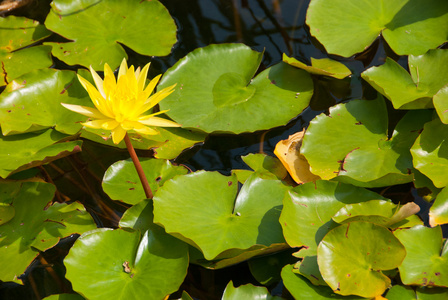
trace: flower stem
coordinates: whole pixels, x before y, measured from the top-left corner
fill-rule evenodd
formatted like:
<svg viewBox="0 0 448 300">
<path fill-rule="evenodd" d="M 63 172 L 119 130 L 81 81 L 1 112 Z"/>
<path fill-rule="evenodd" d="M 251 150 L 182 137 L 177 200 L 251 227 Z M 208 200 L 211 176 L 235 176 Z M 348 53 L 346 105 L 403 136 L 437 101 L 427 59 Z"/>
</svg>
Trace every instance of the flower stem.
<svg viewBox="0 0 448 300">
<path fill-rule="evenodd" d="M 150 187 L 147 179 L 140 163 L 136 153 L 133 146 L 132 145 L 129 137 L 127 133 L 125 134 L 124 140 L 135 167 L 145 192 L 146 198 L 151 199 L 153 198 L 153 194 Z"/>
</svg>

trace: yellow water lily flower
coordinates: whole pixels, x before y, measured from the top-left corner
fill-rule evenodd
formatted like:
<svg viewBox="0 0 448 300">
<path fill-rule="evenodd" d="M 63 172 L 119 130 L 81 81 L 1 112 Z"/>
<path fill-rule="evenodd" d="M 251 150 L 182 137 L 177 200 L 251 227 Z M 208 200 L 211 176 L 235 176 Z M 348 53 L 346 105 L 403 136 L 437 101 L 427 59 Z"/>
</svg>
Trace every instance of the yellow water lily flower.
<svg viewBox="0 0 448 300">
<path fill-rule="evenodd" d="M 165 88 L 151 95 L 161 76 L 160 74 L 150 81 L 146 88 L 144 86 L 150 64 L 149 62 L 141 71 L 139 66 L 134 73 L 134 66 L 128 67 L 124 58 L 120 66 L 117 80 L 108 64 L 104 65 L 104 80 L 90 67 L 96 88 L 88 81 L 82 77 L 78 75 L 79 80 L 88 93 L 96 108 L 77 105 L 62 103 L 61 104 L 68 109 L 86 116 L 91 119 L 81 124 L 90 128 L 111 130 L 113 143 L 117 144 L 121 142 L 125 136 L 127 131 L 132 130 L 144 135 L 153 135 L 158 134 L 158 131 L 148 126 L 164 127 L 181 127 L 176 122 L 155 116 L 166 112 L 166 110 L 151 114 L 144 114 L 149 110 L 174 91 L 175 85 Z"/>
</svg>

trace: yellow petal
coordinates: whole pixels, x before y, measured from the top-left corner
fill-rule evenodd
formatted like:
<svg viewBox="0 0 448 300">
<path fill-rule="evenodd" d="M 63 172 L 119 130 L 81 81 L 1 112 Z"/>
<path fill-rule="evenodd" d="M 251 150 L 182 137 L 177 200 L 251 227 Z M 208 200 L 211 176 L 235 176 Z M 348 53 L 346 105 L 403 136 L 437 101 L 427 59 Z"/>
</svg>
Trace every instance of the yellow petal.
<svg viewBox="0 0 448 300">
<path fill-rule="evenodd" d="M 116 86 L 116 81 L 115 76 L 113 72 L 107 63 L 104 66 L 104 75 L 103 88 L 106 95 L 106 99 L 108 99 L 113 95 L 115 94 Z"/>
<path fill-rule="evenodd" d="M 93 103 L 98 110 L 103 114 L 109 117 L 113 117 L 112 113 L 106 101 L 102 96 L 100 92 L 88 81 L 79 75 L 78 74 L 78 78 L 80 82 L 87 91 Z"/>
<path fill-rule="evenodd" d="M 138 89 L 139 91 L 143 91 L 144 89 L 144 85 L 146 81 L 147 75 L 150 65 L 150 63 L 144 66 L 144 67 L 138 75 L 137 79 L 138 83 Z"/>
<path fill-rule="evenodd" d="M 103 119 L 101 120 L 94 120 L 82 123 L 81 123 L 82 125 L 91 128 L 100 129 L 104 128 L 102 127 L 104 123 L 110 120 L 111 119 Z"/>
<path fill-rule="evenodd" d="M 64 106 L 64 107 L 70 110 L 86 116 L 92 118 L 100 119 L 104 119 L 107 118 L 107 117 L 95 108 L 88 107 L 84 106 L 70 104 L 62 103 L 60 104 Z"/>
<path fill-rule="evenodd" d="M 161 74 L 159 74 L 151 80 L 146 88 L 144 89 L 142 97 L 146 99 L 143 99 L 146 101 L 149 97 L 155 88 L 155 87 L 159 81 L 161 77 Z"/>
<path fill-rule="evenodd" d="M 156 105 L 162 100 L 172 93 L 173 91 L 174 93 L 174 87 L 177 85 L 175 84 L 171 86 L 170 86 L 159 91 L 153 95 L 148 99 L 148 104 L 152 107 Z"/>
<path fill-rule="evenodd" d="M 140 128 L 134 128 L 134 132 L 135 131 L 141 134 L 146 135 L 157 135 L 159 132 L 157 130 L 144 126 Z"/>
<path fill-rule="evenodd" d="M 164 127 L 181 127 L 181 125 L 173 121 L 166 119 L 158 117 L 151 117 L 145 120 L 139 121 L 142 124 L 151 126 Z"/>
<path fill-rule="evenodd" d="M 126 63 L 126 58 L 123 58 L 123 59 L 119 68 L 118 77 L 117 75 L 117 80 L 122 76 L 127 74 L 128 70 L 127 61 Z"/>
<path fill-rule="evenodd" d="M 126 134 L 126 130 L 124 130 L 120 125 L 113 130 L 112 131 L 112 139 L 115 145 L 121 142 L 124 138 Z"/>
<path fill-rule="evenodd" d="M 115 120 L 110 120 L 110 119 L 106 121 L 102 124 L 102 128 L 108 130 L 112 130 L 118 127 L 119 127 L 120 124 Z"/>
<path fill-rule="evenodd" d="M 92 67 L 93 66 L 90 66 L 90 70 L 96 86 L 97 87 L 99 92 L 100 92 L 104 99 L 106 99 L 106 96 L 104 92 L 103 85 L 103 80 L 101 78 Z"/>
</svg>

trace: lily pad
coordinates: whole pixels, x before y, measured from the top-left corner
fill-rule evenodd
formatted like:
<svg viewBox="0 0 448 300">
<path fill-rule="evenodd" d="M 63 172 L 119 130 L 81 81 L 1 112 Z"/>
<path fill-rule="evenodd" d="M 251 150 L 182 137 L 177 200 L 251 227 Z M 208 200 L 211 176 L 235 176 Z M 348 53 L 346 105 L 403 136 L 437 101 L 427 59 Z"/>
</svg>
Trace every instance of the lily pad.
<svg viewBox="0 0 448 300">
<path fill-rule="evenodd" d="M 287 264 L 293 263 L 298 260 L 291 255 L 293 249 L 288 249 L 288 250 L 280 252 L 265 256 L 255 257 L 248 261 L 249 268 L 251 273 L 258 282 L 265 286 L 272 286 L 279 283 L 281 280 L 280 274 L 283 267 Z"/>
<path fill-rule="evenodd" d="M 0 199 L 0 226 L 9 221 L 13 218 L 15 214 L 15 210 L 13 206 L 9 204 L 1 202 L 2 199 Z"/>
<path fill-rule="evenodd" d="M 365 299 L 365 298 L 354 296 L 342 296 L 334 293 L 330 287 L 326 286 L 316 286 L 311 283 L 304 277 L 298 274 L 293 272 L 293 265 L 286 265 L 282 270 L 281 275 L 284 285 L 295 299 L 302 299 L 325 300 L 332 299 L 339 300 L 350 299 L 348 300 L 357 299 Z"/>
<path fill-rule="evenodd" d="M 51 184 L 39 182 L 22 182 L 19 193 L 15 195 L 12 204 L 15 210 L 15 216 L 8 222 L 0 226 L 0 257 L 2 257 L 2 267 L 0 270 L 0 280 L 5 281 L 12 281 L 19 282 L 18 278 L 32 261 L 39 253 L 56 245 L 60 239 L 75 233 L 81 234 L 86 231 L 96 228 L 94 221 L 81 204 L 75 202 L 69 205 L 57 203 L 48 206 L 52 200 L 55 192 L 55 187 Z M 0 189 L 3 189 L 4 185 L 0 185 Z"/>
<path fill-rule="evenodd" d="M 361 186 L 370 187 L 388 186 L 412 181 L 411 169 L 413 168 L 411 156 L 409 149 L 414 142 L 418 135 L 418 131 L 422 128 L 424 123 L 430 119 L 431 111 L 410 111 L 402 118 L 395 128 L 391 138 L 388 137 L 388 119 L 384 99 L 380 96 L 375 100 L 353 100 L 347 103 L 339 104 L 330 109 L 330 115 L 321 114 L 311 121 L 304 138 L 300 153 L 304 155 L 310 165 L 312 173 L 319 176 L 323 179 L 331 179 L 338 176 L 337 180 Z M 322 147 L 322 140 L 325 140 L 325 147 Z"/>
<path fill-rule="evenodd" d="M 144 232 L 149 229 L 154 229 L 154 227 L 158 226 L 153 223 L 153 207 L 152 200 L 146 199 L 134 205 L 127 209 L 120 220 L 119 225 L 120 228 L 130 228 Z"/>
<path fill-rule="evenodd" d="M 285 197 L 283 201 L 283 209 L 281 214 L 280 221 L 286 241 L 292 247 L 300 247 L 304 246 L 296 256 L 301 257 L 317 255 L 317 246 L 328 231 L 339 225 L 331 219 L 339 210 L 347 204 L 363 202 L 376 199 L 385 199 L 380 195 L 362 188 L 342 183 L 319 180 L 314 183 L 307 183 L 296 187 L 289 192 Z"/>
<path fill-rule="evenodd" d="M 82 141 L 76 141 L 62 142 L 67 136 L 52 129 L 49 129 L 45 131 L 26 133 L 18 135 L 8 136 L 4 136 L 0 134 L 0 160 L 2 163 L 0 167 L 0 177 L 6 178 L 10 174 L 37 166 L 43 165 L 47 163 L 72 154 L 81 150 Z"/>
<path fill-rule="evenodd" d="M 380 271 L 394 269 L 400 266 L 406 255 L 406 251 L 404 247 L 400 242 L 387 228 L 366 222 L 351 222 L 353 223 L 344 224 L 330 231 L 323 239 L 319 245 L 317 253 L 319 268 L 324 279 L 335 292 L 342 295 L 358 295 L 362 297 L 371 298 L 382 295 L 389 286 L 392 281 Z"/>
<path fill-rule="evenodd" d="M 311 173 L 309 164 L 305 157 L 300 153 L 300 148 L 302 144 L 303 137 L 305 130 L 294 134 L 289 136 L 288 139 L 279 141 L 276 145 L 274 153 L 279 159 L 287 170 L 295 182 L 299 184 L 314 181 L 321 179 L 320 177 L 315 175 Z"/>
<path fill-rule="evenodd" d="M 410 74 L 396 62 L 390 58 L 386 58 L 386 63 L 377 67 L 371 67 L 362 73 L 362 77 L 374 87 L 379 92 L 388 98 L 396 109 L 416 109 L 429 108 L 433 107 L 433 96 L 444 86 L 448 83 L 448 69 L 444 67 L 448 64 L 448 50 L 436 49 L 419 56 L 409 55 L 409 66 Z M 443 114 L 443 103 L 438 110 L 439 115 Z"/>
<path fill-rule="evenodd" d="M 120 161 L 115 163 L 109 167 L 105 174 L 102 182 L 103 190 L 114 200 L 118 200 L 133 205 L 141 201 L 146 198 L 143 188 L 134 165 L 131 159 Z M 173 166 L 168 160 L 150 159 L 139 159 L 153 193 L 168 180 L 177 175 L 183 174 L 187 174 L 188 170 L 184 167 L 180 166 Z"/>
<path fill-rule="evenodd" d="M 381 34 L 393 50 L 399 55 L 419 55 L 442 44 L 447 40 L 448 30 L 446 23 L 448 11 L 448 3 L 443 0 L 432 1 L 429 3 L 425 0 L 399 0 L 395 1 L 371 0 L 312 0 L 309 5 L 306 22 L 310 27 L 310 33 L 314 36 L 325 46 L 326 50 L 330 53 L 348 57 L 363 51 Z"/>
<path fill-rule="evenodd" d="M 313 92 L 313 83 L 308 73 L 283 63 L 275 65 L 263 71 L 252 79 L 261 62 L 262 54 L 257 52 L 242 44 L 219 44 L 197 49 L 191 52 L 172 67 L 166 71 L 159 85 L 158 90 L 176 83 L 176 90 L 159 104 L 162 110 L 169 109 L 167 113 L 171 118 L 184 127 L 197 128 L 206 132 L 217 131 L 239 133 L 267 129 L 278 126 L 284 125 L 303 111 L 308 105 Z"/>
<path fill-rule="evenodd" d="M 317 259 L 317 255 L 313 256 L 308 256 L 304 257 L 302 261 L 297 262 L 294 267 L 293 272 L 301 275 L 308 279 L 312 284 L 317 285 L 321 285 L 328 286 L 327 284 L 324 280 L 320 272 Z"/>
<path fill-rule="evenodd" d="M 253 246 L 264 247 L 284 242 L 282 231 L 278 221 L 282 205 L 282 199 L 288 188 L 279 181 L 261 179 L 254 174 L 245 183 L 238 194 L 238 182 L 235 175 L 228 177 L 215 172 L 201 171 L 176 177 L 164 184 L 157 192 L 154 197 L 154 222 L 163 226 L 167 232 L 201 250 L 207 260 L 212 260 L 222 253 L 227 250 L 232 251 L 232 257 Z"/>
<path fill-rule="evenodd" d="M 408 229 L 400 229 L 394 232 L 395 235 L 401 242 L 405 246 L 407 254 L 405 259 L 399 269 L 402 282 L 407 285 L 434 286 L 439 286 L 448 287 L 448 255 L 446 242 L 444 243 L 440 226 L 429 228 L 419 225 Z"/>
<path fill-rule="evenodd" d="M 415 214 L 420 211 L 420 207 L 416 204 L 412 202 L 406 203 L 405 205 L 401 206 L 395 204 L 390 201 L 380 200 L 371 200 L 361 203 L 347 204 L 334 215 L 332 219 L 338 223 L 343 224 L 355 221 L 362 221 L 369 222 L 386 227 L 392 228 L 403 227 L 411 227 L 415 225 L 423 225 L 423 223 Z"/>
<path fill-rule="evenodd" d="M 35 131 L 45 128 L 52 127 L 61 132 L 69 134 L 75 134 L 81 129 L 82 125 L 77 123 L 86 119 L 83 116 L 72 112 L 63 107 L 60 102 L 84 105 L 91 103 L 87 93 L 82 87 L 74 72 L 65 70 L 44 69 L 42 70 L 36 70 L 15 79 L 7 86 L 5 91 L 0 96 L 0 115 L 2 131 L 4 135 Z"/>
<path fill-rule="evenodd" d="M 80 237 L 73 246 L 64 261 L 67 271 L 66 275 L 73 285 L 73 289 L 88 299 L 127 299 L 131 298 L 142 299 L 161 299 L 177 290 L 186 276 L 188 264 L 188 253 L 186 244 L 168 235 L 156 231 L 148 230 L 141 235 L 139 231 L 128 232 L 120 229 L 114 230 L 104 228 L 88 232 Z"/>
<path fill-rule="evenodd" d="M 37 69 L 49 67 L 52 63 L 50 52 L 51 48 L 47 46 L 42 46 L 32 47 L 20 50 L 19 49 L 24 48 L 43 39 L 52 33 L 37 21 L 25 18 L 25 17 L 8 16 L 0 18 L 0 61 L 1 67 L 0 86 L 6 85 L 13 79 L 31 71 Z"/>
<path fill-rule="evenodd" d="M 85 298 L 78 294 L 56 294 L 54 295 L 53 295 L 43 298 L 43 300 L 84 300 Z"/>
<path fill-rule="evenodd" d="M 338 79 L 342 79 L 352 74 L 350 70 L 346 66 L 340 62 L 328 58 L 316 59 L 311 56 L 311 67 L 305 64 L 292 57 L 289 57 L 285 54 L 283 54 L 283 62 L 287 63 L 293 66 L 298 68 L 303 69 L 312 74 L 330 76 Z"/>
<path fill-rule="evenodd" d="M 233 282 L 231 280 L 226 287 L 223 295 L 222 300 L 238 300 L 245 299 L 276 300 L 280 300 L 284 298 L 275 296 L 271 296 L 267 288 L 266 287 L 254 286 L 250 284 L 242 285 L 236 288 L 233 286 Z"/>
<path fill-rule="evenodd" d="M 445 188 L 441 190 L 430 209 L 429 216 L 429 222 L 432 227 L 439 225 L 446 224 L 448 223 L 448 189 L 446 186 Z"/>
<path fill-rule="evenodd" d="M 251 153 L 245 156 L 242 156 L 242 160 L 254 171 L 248 170 L 231 170 L 238 178 L 238 182 L 244 183 L 255 171 L 262 177 L 266 179 L 283 179 L 287 176 L 287 172 L 281 163 L 277 158 L 260 153 L 256 154 Z"/>
<path fill-rule="evenodd" d="M 176 25 L 165 7 L 158 1 L 126 1 L 114 0 L 92 1 L 75 1 L 53 0 L 52 8 L 45 22 L 47 28 L 72 41 L 64 43 L 45 43 L 53 46 L 52 54 L 69 65 L 82 65 L 87 67 L 91 66 L 96 70 L 102 70 L 104 63 L 108 63 L 112 69 L 117 68 L 124 57 L 127 58 L 127 54 L 120 44 L 124 44 L 140 54 L 151 56 L 161 56 L 168 55 L 176 40 Z"/>
<path fill-rule="evenodd" d="M 446 175 L 448 171 L 448 146 L 446 138 L 448 137 L 448 125 L 442 123 L 439 118 L 435 118 L 435 119 L 425 124 L 423 130 L 416 140 L 411 149 L 411 152 L 415 168 L 432 180 L 436 188 L 442 188 L 448 185 L 448 178 Z"/>
<path fill-rule="evenodd" d="M 434 106 L 439 116 L 439 117 L 444 124 L 448 124 L 448 114 L 447 116 L 448 108 L 448 84 L 442 88 L 434 95 L 433 100 Z"/>
<path fill-rule="evenodd" d="M 435 287 L 428 288 L 422 287 L 424 288 L 418 288 L 415 290 L 411 287 L 407 286 L 395 285 L 387 292 L 386 297 L 389 300 L 404 300 L 402 299 L 411 300 L 444 300 L 448 298 L 448 290 L 444 288 L 433 288 Z"/>
</svg>

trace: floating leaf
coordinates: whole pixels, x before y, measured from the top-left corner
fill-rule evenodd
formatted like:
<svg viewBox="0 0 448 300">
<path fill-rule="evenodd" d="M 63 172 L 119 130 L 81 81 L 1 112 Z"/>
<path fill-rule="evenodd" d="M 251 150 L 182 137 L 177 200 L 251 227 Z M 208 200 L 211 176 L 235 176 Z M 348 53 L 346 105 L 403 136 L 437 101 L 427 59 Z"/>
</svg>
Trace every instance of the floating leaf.
<svg viewBox="0 0 448 300">
<path fill-rule="evenodd" d="M 433 107 L 432 98 L 444 85 L 448 84 L 448 69 L 445 67 L 448 63 L 448 50 L 436 49 L 419 56 L 409 55 L 409 66 L 410 74 L 396 62 L 390 58 L 386 58 L 386 63 L 377 67 L 371 67 L 362 73 L 362 77 L 367 81 L 379 92 L 388 98 L 396 109 L 416 109 L 429 108 Z M 439 107 L 438 111 L 439 115 L 443 114 L 444 110 L 442 105 L 439 100 Z"/>
<path fill-rule="evenodd" d="M 431 115 L 431 111 L 410 111 L 402 118 L 395 128 L 391 138 L 387 134 L 388 121 L 385 103 L 381 96 L 375 100 L 353 100 L 347 103 L 339 104 L 331 108 L 329 116 L 322 114 L 316 117 L 310 124 L 306 132 L 301 149 L 301 153 L 308 161 L 311 167 L 311 172 L 319 176 L 323 179 L 330 179 L 336 177 L 341 181 L 367 187 L 377 187 L 408 182 L 412 180 L 410 171 L 413 167 L 409 150 L 424 123 L 429 120 Z M 325 140 L 325 147 L 322 147 L 322 140 Z"/>
<path fill-rule="evenodd" d="M 110 166 L 106 172 L 103 179 L 102 184 L 104 191 L 114 200 L 119 200 L 133 205 L 147 198 L 134 165 L 131 159 L 125 160 L 119 161 Z M 150 159 L 140 159 L 141 164 L 149 183 L 153 193 L 168 180 L 177 175 L 185 174 L 189 171 L 185 167 L 179 166 L 173 166 L 168 160 Z"/>
<path fill-rule="evenodd" d="M 415 291 L 412 287 L 408 286 L 395 285 L 387 292 L 386 297 L 389 300 L 400 300 L 404 299 L 411 300 L 444 300 L 448 298 L 448 290 L 443 288 L 433 288 L 435 287 L 427 288 L 423 287 L 422 289 L 418 287 Z"/>
<path fill-rule="evenodd" d="M 402 282 L 407 285 L 434 286 L 448 286 L 448 274 L 447 247 L 442 238 L 442 231 L 440 227 L 428 228 L 421 225 L 418 225 L 409 229 L 399 229 L 394 232 L 395 235 L 405 247 L 407 254 L 405 259 L 399 269 Z"/>
<path fill-rule="evenodd" d="M 280 221 L 283 231 L 286 240 L 291 247 L 306 247 L 299 252 L 297 256 L 303 257 L 309 255 L 316 255 L 317 246 L 327 232 L 338 225 L 332 219 L 333 215 L 337 213 L 346 204 L 362 202 L 377 199 L 384 199 L 383 197 L 375 193 L 362 188 L 346 184 L 327 181 L 319 180 L 314 183 L 307 183 L 296 187 L 287 194 L 283 201 L 283 209 L 281 214 Z"/>
<path fill-rule="evenodd" d="M 444 124 L 448 124 L 448 114 L 447 116 L 448 108 L 448 83 L 446 86 L 442 88 L 434 95 L 433 100 L 434 106 L 436 110 L 439 117 Z"/>
<path fill-rule="evenodd" d="M 231 170 L 238 178 L 238 182 L 244 183 L 255 171 L 262 177 L 266 179 L 283 179 L 287 176 L 287 172 L 281 163 L 277 158 L 260 153 L 256 154 L 251 153 L 245 156 L 242 156 L 242 160 L 254 171 L 246 170 Z"/>
<path fill-rule="evenodd" d="M 320 272 L 317 260 L 317 255 L 313 256 L 308 256 L 304 257 L 302 261 L 297 262 L 294 267 L 293 272 L 301 275 L 308 279 L 312 284 L 317 285 L 321 285 L 328 286 L 326 282 L 324 280 Z"/>
<path fill-rule="evenodd" d="M 8 222 L 9 221 L 13 218 L 15 214 L 15 210 L 13 206 L 9 204 L 0 202 L 0 225 L 4 225 L 3 224 Z M 2 200 L 4 199 L 0 199 L 0 201 Z"/>
<path fill-rule="evenodd" d="M 293 265 L 286 265 L 281 272 L 281 276 L 283 280 L 284 285 L 295 299 L 303 299 L 324 300 L 333 299 L 337 300 L 352 299 L 366 299 L 361 297 L 353 296 L 343 296 L 336 294 L 327 286 L 316 286 L 311 283 L 304 277 L 300 275 L 293 272 Z"/>
<path fill-rule="evenodd" d="M 284 298 L 275 296 L 271 296 L 267 288 L 265 287 L 254 286 L 250 284 L 242 285 L 236 288 L 233 286 L 233 282 L 231 280 L 226 287 L 223 295 L 222 300 L 230 300 L 253 299 L 280 300 Z"/>
<path fill-rule="evenodd" d="M 8 85 L 5 90 L 0 96 L 0 115 L 2 131 L 4 135 L 26 132 L 35 131 L 45 128 L 52 127 L 61 132 L 69 134 L 75 134 L 81 129 L 82 125 L 78 123 L 87 119 L 83 116 L 72 112 L 63 107 L 60 103 L 74 103 L 84 105 L 91 103 L 88 95 L 82 87 L 74 72 L 65 70 L 44 69 L 42 70 L 36 70 L 17 78 Z"/>
<path fill-rule="evenodd" d="M 104 228 L 91 231 L 83 235 L 77 240 L 64 260 L 67 271 L 67 278 L 71 281 L 74 290 L 89 299 L 129 299 L 129 297 L 139 299 L 161 299 L 177 290 L 185 277 L 188 265 L 188 252 L 185 244 L 170 236 L 156 231 L 148 230 L 141 235 L 139 231 L 130 232 L 119 229 L 114 230 Z"/>
<path fill-rule="evenodd" d="M 293 66 L 298 68 L 303 69 L 312 74 L 330 76 L 338 79 L 342 79 L 346 77 L 351 75 L 351 71 L 342 63 L 328 58 L 318 59 L 311 57 L 311 66 L 308 66 L 294 58 L 290 57 L 283 53 L 283 62 L 287 63 Z"/>
<path fill-rule="evenodd" d="M 448 223 L 448 189 L 446 186 L 445 188 L 441 190 L 430 209 L 429 216 L 429 222 L 432 227 L 439 225 L 446 224 Z"/>
<path fill-rule="evenodd" d="M 83 2 L 75 1 L 69 2 L 62 0 L 53 0 L 52 8 L 45 22 L 47 28 L 72 41 L 65 43 L 46 43 L 53 46 L 53 55 L 70 65 L 80 64 L 87 67 L 91 66 L 96 70 L 102 70 L 104 63 L 108 63 L 112 69 L 117 68 L 124 57 L 128 58 L 121 44 L 123 44 L 141 54 L 151 56 L 161 56 L 168 55 L 176 40 L 176 25 L 165 7 L 158 1 L 130 1 L 110 0 L 96 1 L 85 6 Z"/>
<path fill-rule="evenodd" d="M 448 1 L 438 0 L 429 2 L 425 0 L 400 0 L 394 1 L 372 0 L 312 0 L 309 5 L 306 22 L 310 27 L 310 33 L 321 42 L 329 53 L 336 54 L 347 57 L 363 51 L 381 34 L 393 50 L 400 55 L 419 55 L 442 44 L 447 40 L 448 30 L 446 23 L 448 11 Z"/>
<path fill-rule="evenodd" d="M 274 153 L 279 159 L 287 170 L 295 182 L 300 184 L 317 180 L 321 178 L 311 173 L 309 164 L 305 157 L 300 153 L 300 148 L 302 144 L 302 141 L 305 130 L 294 134 L 289 136 L 288 139 L 279 141 L 276 145 Z"/>
<path fill-rule="evenodd" d="M 56 245 L 61 238 L 68 236 L 74 233 L 79 233 L 96 228 L 94 221 L 81 204 L 75 202 L 69 205 L 57 203 L 48 206 L 52 200 L 55 192 L 55 187 L 51 184 L 39 182 L 23 182 L 19 191 L 14 197 L 12 204 L 15 210 L 15 216 L 8 222 L 0 226 L 0 257 L 2 257 L 2 268 L 0 268 L 0 280 L 5 281 L 12 281 L 19 282 L 18 278 L 25 270 L 31 262 L 39 253 Z M 6 184 L 1 184 L 0 189 L 8 188 Z"/>
<path fill-rule="evenodd" d="M 308 73 L 283 63 L 275 65 L 263 71 L 252 79 L 260 64 L 262 53 L 257 52 L 242 44 L 219 44 L 194 50 L 178 62 L 164 74 L 158 89 L 177 83 L 176 90 L 159 104 L 162 110 L 169 109 L 168 115 L 174 120 L 185 127 L 198 128 L 206 132 L 221 131 L 239 133 L 267 129 L 285 124 L 300 113 L 307 107 L 313 93 L 313 83 Z"/>
<path fill-rule="evenodd" d="M 84 300 L 85 298 L 78 294 L 56 294 L 54 295 L 53 295 L 43 298 L 43 300 Z"/>
<path fill-rule="evenodd" d="M 49 67 L 52 63 L 50 52 L 51 48 L 47 46 L 42 46 L 32 47 L 21 50 L 18 49 L 24 48 L 43 39 L 51 34 L 46 28 L 37 21 L 22 17 L 10 16 L 0 18 L 0 58 L 1 66 L 0 86 L 3 86 L 15 78 L 36 69 Z"/>
<path fill-rule="evenodd" d="M 412 202 L 406 203 L 405 205 L 401 206 L 395 204 L 390 201 L 380 200 L 371 200 L 361 203 L 347 204 L 342 208 L 333 216 L 333 220 L 338 223 L 343 224 L 355 221 L 362 221 L 369 222 L 386 227 L 394 228 L 399 227 L 411 227 L 415 225 L 423 225 L 422 221 L 414 215 L 420 211 L 420 209 L 418 205 Z"/>
<path fill-rule="evenodd" d="M 280 282 L 281 278 L 280 274 L 283 267 L 298 260 L 291 255 L 293 249 L 289 249 L 286 251 L 284 251 L 265 256 L 255 257 L 248 261 L 249 268 L 251 273 L 258 282 L 265 286 L 272 286 Z"/>
<path fill-rule="evenodd" d="M 323 239 L 320 243 L 317 252 L 319 268 L 324 279 L 335 292 L 342 295 L 357 295 L 370 298 L 378 296 L 382 294 L 389 286 L 392 281 L 380 271 L 385 270 L 389 270 L 399 267 L 406 255 L 406 251 L 404 247 L 400 242 L 387 228 L 366 222 L 351 222 L 353 223 L 344 224 L 330 231 Z"/>
<path fill-rule="evenodd" d="M 438 117 L 433 120 L 425 124 L 424 129 L 415 141 L 414 145 L 412 146 L 411 151 L 415 168 L 428 177 L 429 177 L 437 188 L 442 188 L 448 185 L 448 178 L 446 175 L 448 171 L 448 149 L 446 139 L 448 136 L 448 126 L 442 123 Z"/>
<path fill-rule="evenodd" d="M 28 169 L 37 166 L 45 164 L 52 161 L 71 154 L 80 151 L 81 147 L 82 141 L 62 142 L 67 136 L 51 129 L 45 131 L 28 133 L 10 136 L 4 136 L 0 134 L 0 160 L 2 163 L 0 167 L 0 177 L 5 178 L 15 172 Z"/>
<path fill-rule="evenodd" d="M 154 222 L 163 226 L 167 232 L 201 250 L 207 260 L 212 260 L 225 251 L 232 250 L 232 257 L 253 246 L 264 247 L 284 242 L 281 228 L 278 219 L 280 214 L 283 197 L 288 188 L 277 180 L 264 180 L 254 175 L 246 181 L 238 195 L 238 183 L 235 175 L 228 177 L 215 172 L 198 171 L 194 173 L 177 177 L 165 183 L 157 192 L 154 197 Z"/>
</svg>

